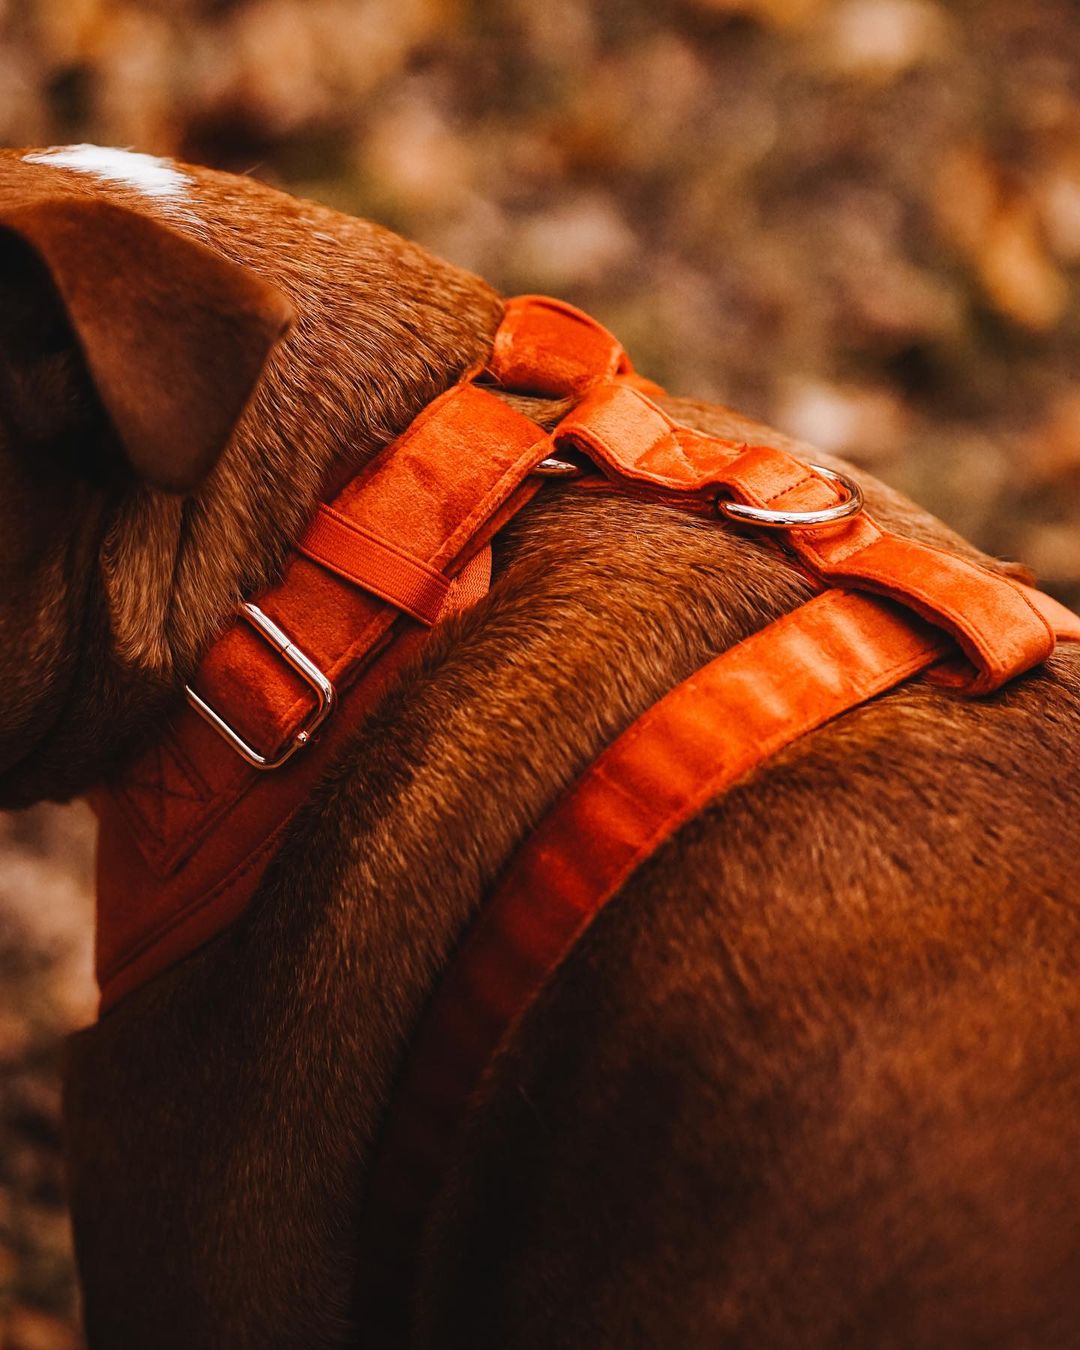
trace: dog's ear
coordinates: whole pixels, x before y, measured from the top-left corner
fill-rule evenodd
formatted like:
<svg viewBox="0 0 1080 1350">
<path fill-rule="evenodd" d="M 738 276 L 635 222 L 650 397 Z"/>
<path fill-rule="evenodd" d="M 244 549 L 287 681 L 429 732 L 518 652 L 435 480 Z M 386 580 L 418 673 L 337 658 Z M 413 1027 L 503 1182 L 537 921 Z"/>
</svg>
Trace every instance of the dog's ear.
<svg viewBox="0 0 1080 1350">
<path fill-rule="evenodd" d="M 255 387 L 269 353 L 291 322 L 292 309 L 280 292 L 248 270 L 144 215 L 96 199 L 54 198 L 0 210 L 0 228 L 20 237 L 41 261 L 61 303 L 99 399 L 131 467 L 145 482 L 174 493 L 192 490 L 212 468 Z"/>
</svg>

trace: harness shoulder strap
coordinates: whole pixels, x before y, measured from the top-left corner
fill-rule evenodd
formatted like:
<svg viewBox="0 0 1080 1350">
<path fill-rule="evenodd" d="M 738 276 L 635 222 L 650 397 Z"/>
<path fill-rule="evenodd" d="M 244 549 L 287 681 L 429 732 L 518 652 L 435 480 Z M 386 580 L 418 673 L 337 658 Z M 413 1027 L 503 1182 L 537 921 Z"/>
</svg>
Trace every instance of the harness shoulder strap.
<svg viewBox="0 0 1080 1350">
<path fill-rule="evenodd" d="M 192 685 L 192 706 L 182 707 L 160 740 L 95 802 L 99 817 L 97 967 L 103 1008 L 228 925 L 249 902 L 289 818 L 305 799 L 334 748 L 366 715 L 441 614 L 483 595 L 490 572 L 489 539 L 498 527 L 536 493 L 541 483 L 527 476 L 551 445 L 543 430 L 483 389 L 463 383 L 428 407 L 406 433 L 316 516 L 278 583 L 244 610 L 207 652 Z M 236 747 L 238 742 L 279 768 L 264 773 Z M 320 752 L 292 759 L 289 752 L 306 745 L 318 731 Z"/>
<path fill-rule="evenodd" d="M 362 1300 L 366 1322 L 378 1330 L 373 1345 L 398 1344 L 408 1317 L 408 1300 L 425 1223 L 440 1190 L 470 1105 L 526 1012 L 592 923 L 632 875 L 702 809 L 805 734 L 939 662 L 953 644 L 945 633 L 890 602 L 831 588 L 723 654 L 656 703 L 611 745 L 558 801 L 519 850 L 450 964 L 414 1037 L 385 1120 L 367 1194 Z M 1027 597 L 1064 639 L 1080 642 L 1080 620 L 1048 597 L 1030 591 Z"/>
<path fill-rule="evenodd" d="M 524 842 L 447 969 L 412 1041 L 384 1123 L 367 1194 L 361 1304 L 374 1345 L 401 1344 L 407 1327 L 409 1295 L 425 1221 L 437 1197 L 470 1103 L 526 1011 L 593 921 L 633 873 L 699 811 L 799 738 L 922 671 L 971 695 L 989 692 L 1049 656 L 1057 638 L 1080 641 L 1080 620 L 1054 601 L 948 552 L 885 532 L 851 499 L 852 483 L 770 447 L 724 441 L 679 427 L 636 386 L 610 382 L 596 386 L 555 431 L 556 447 L 583 453 L 621 490 L 687 510 L 770 526 L 783 517 L 786 542 L 827 589 L 810 601 L 721 655 L 650 708 L 583 773 Z M 527 355 L 501 366 L 522 383 L 529 379 Z M 549 392 L 549 364 L 535 378 Z"/>
</svg>

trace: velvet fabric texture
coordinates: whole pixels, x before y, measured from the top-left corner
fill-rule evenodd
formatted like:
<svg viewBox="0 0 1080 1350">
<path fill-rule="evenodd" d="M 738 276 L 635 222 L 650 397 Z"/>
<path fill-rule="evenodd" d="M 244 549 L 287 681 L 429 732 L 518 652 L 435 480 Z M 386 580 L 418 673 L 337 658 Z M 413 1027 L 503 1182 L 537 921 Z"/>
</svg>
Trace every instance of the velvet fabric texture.
<svg viewBox="0 0 1080 1350">
<path fill-rule="evenodd" d="M 243 761 L 195 710 L 185 706 L 155 746 L 94 800 L 100 819 L 96 961 L 103 1008 L 215 935 L 244 909 L 272 856 L 275 843 L 347 732 L 357 726 L 424 635 L 423 620 L 477 598 L 490 560 L 467 566 L 487 545 L 491 529 L 531 497 L 539 485 L 525 478 L 551 445 L 539 427 L 482 389 L 463 383 L 431 405 L 400 439 L 336 497 L 332 514 L 321 514 L 278 585 L 259 598 L 260 607 L 333 682 L 341 701 L 316 749 L 272 773 L 261 773 Z M 207 652 L 194 683 L 200 695 L 251 744 L 268 754 L 294 737 L 311 713 L 312 691 L 250 624 L 239 618 Z M 362 560 L 357 545 L 378 530 L 382 530 Z"/>
</svg>

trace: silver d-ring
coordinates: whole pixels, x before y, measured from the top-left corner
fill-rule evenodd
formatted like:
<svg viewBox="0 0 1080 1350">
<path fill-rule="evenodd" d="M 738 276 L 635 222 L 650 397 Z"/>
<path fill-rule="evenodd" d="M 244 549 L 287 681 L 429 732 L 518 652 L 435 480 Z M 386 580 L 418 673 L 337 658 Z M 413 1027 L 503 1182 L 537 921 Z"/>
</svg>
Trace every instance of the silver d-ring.
<svg viewBox="0 0 1080 1350">
<path fill-rule="evenodd" d="M 794 528 L 813 529 L 832 524 L 858 514 L 863 508 L 863 494 L 858 484 L 846 475 L 817 464 L 810 464 L 809 467 L 826 479 L 841 486 L 846 492 L 845 498 L 832 507 L 814 511 L 778 511 L 720 498 L 715 502 L 718 513 L 738 522 L 768 529 L 785 529 Z"/>
<path fill-rule="evenodd" d="M 531 471 L 533 475 L 546 478 L 565 479 L 577 478 L 583 476 L 584 470 L 580 464 L 554 456 L 548 456 L 535 465 Z"/>
</svg>

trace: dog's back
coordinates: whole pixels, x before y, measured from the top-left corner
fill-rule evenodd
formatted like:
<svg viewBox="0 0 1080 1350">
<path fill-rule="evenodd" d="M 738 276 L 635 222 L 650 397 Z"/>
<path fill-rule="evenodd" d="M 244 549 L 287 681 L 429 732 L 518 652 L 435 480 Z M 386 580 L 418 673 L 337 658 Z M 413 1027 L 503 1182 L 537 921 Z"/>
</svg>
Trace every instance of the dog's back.
<svg viewBox="0 0 1080 1350">
<path fill-rule="evenodd" d="M 915 683 L 800 741 L 698 819 L 631 881 L 533 1009 L 473 1122 L 430 1241 L 418 1291 L 419 1344 L 515 1346 L 1068 1344 L 1077 1313 L 1078 1183 L 1069 1162 L 1077 1143 L 1080 1069 L 1074 1035 L 1080 889 L 1072 863 L 1080 763 L 1080 656 L 1064 648 L 1047 669 L 978 704 Z M 338 1344 L 333 1320 L 349 1306 L 357 1170 L 429 979 L 480 891 L 557 789 L 642 707 L 713 653 L 803 597 L 804 583 L 761 547 L 653 507 L 552 495 L 510 529 L 491 597 L 450 627 L 342 763 L 292 834 L 253 914 L 185 969 L 74 1043 L 68 1112 L 81 1121 L 104 1116 L 154 1074 L 147 1111 L 76 1141 L 82 1257 L 90 1269 L 91 1325 L 154 1328 L 162 1344 L 209 1343 L 207 1327 L 228 1326 L 230 1344 Z M 105 1151 L 140 1196 L 139 1252 L 115 1251 Z M 188 1265 L 169 1290 L 131 1277 L 182 1250 Z M 932 537 L 936 526 L 875 493 L 875 514 Z M 150 1157 L 138 1143 L 147 1131 L 167 1147 Z M 227 1194 L 229 1251 L 218 1245 Z"/>
<path fill-rule="evenodd" d="M 1064 646 L 1045 671 L 978 705 L 916 683 L 862 708 L 793 746 L 711 808 L 641 870 L 561 972 L 503 1065 L 440 1216 L 440 1245 L 423 1312 L 432 1343 L 526 1345 L 939 1346 L 1080 1344 L 1080 1181 L 1074 1161 L 1080 1141 L 1080 988 L 1080 878 L 1073 862 L 1080 816 L 1080 652 Z M 777 579 L 758 580 L 744 542 L 725 544 L 723 591 L 736 579 L 743 600 L 772 603 Z M 664 550 L 697 577 L 704 570 L 672 528 Z M 728 417 L 683 413 L 714 431 L 731 430 Z M 633 579 L 642 605 L 656 612 L 645 577 Z M 619 556 L 618 523 L 610 521 L 609 561 Z"/>
<path fill-rule="evenodd" d="M 1076 843 L 1080 658 L 1058 656 L 1050 671 L 978 709 L 919 686 L 885 698 L 799 744 L 707 812 L 632 881 L 532 1014 L 516 1052 L 500 1068 L 491 1110 L 477 1119 L 453 1201 L 445 1202 L 439 1272 L 425 1307 L 434 1345 L 466 1327 L 462 1344 L 827 1346 L 1076 1345 L 1080 1232 L 1077 1222 L 1080 1083 L 1077 1044 L 1078 887 L 1069 856 Z"/>
<path fill-rule="evenodd" d="M 1080 1324 L 1077 1015 L 1080 654 L 1063 649 L 1045 668 L 975 702 L 914 681 L 794 744 L 693 822 L 626 886 L 535 1004 L 475 1112 L 417 1273 L 416 1345 L 431 1347 L 1070 1345 Z M 66 1109 L 77 1239 L 91 1343 L 105 1347 L 325 1347 L 368 1343 L 353 1304 L 366 1172 L 392 1080 L 437 973 L 492 880 L 562 788 L 643 709 L 715 654 L 806 599 L 808 584 L 775 550 L 658 506 L 568 493 L 551 486 L 497 538 L 495 581 L 488 598 L 446 623 L 329 771 L 292 827 L 250 910 L 209 946 L 128 997 L 70 1045 Z M 356 466 L 487 351 L 500 306 L 490 289 L 379 230 L 227 176 L 106 157 L 81 149 L 0 158 L 0 261 L 50 322 L 0 326 L 0 457 L 13 486 L 3 502 L 5 696 L 0 712 L 0 800 L 79 791 L 156 727 L 234 602 L 269 582 L 325 485 Z M 867 483 L 870 509 L 896 531 L 964 547 L 912 506 Z M 202 454 L 179 479 L 153 432 L 201 412 Z M 725 411 L 672 403 L 675 416 L 735 436 L 744 425 Z M 199 341 L 209 317 L 246 357 L 237 367 Z M 251 381 L 293 310 L 299 320 L 247 404 Z M 71 385 L 63 414 L 36 425 L 41 395 Z M 247 406 L 226 447 L 215 443 L 225 414 Z M 134 402 L 118 376 L 127 361 L 143 376 Z M 128 325 L 102 323 L 104 298 L 123 307 Z M 136 301 L 149 292 L 156 300 L 144 337 Z M 171 195 L 139 195 L 151 171 Z"/>
</svg>

